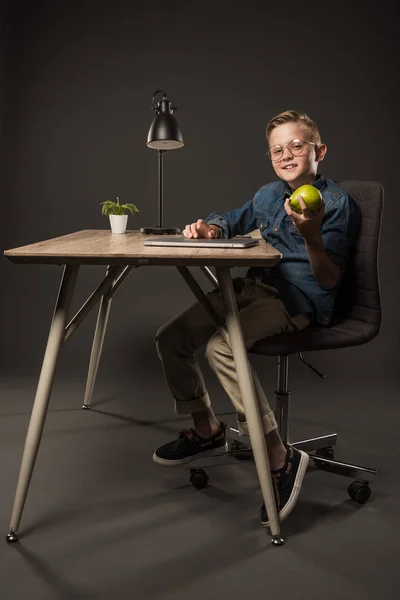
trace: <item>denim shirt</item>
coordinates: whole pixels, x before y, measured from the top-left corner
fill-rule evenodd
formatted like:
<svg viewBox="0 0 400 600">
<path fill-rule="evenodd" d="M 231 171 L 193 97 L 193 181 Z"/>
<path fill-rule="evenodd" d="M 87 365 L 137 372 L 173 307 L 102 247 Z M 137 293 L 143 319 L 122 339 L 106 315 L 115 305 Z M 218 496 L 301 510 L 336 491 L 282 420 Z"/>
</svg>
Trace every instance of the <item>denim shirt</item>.
<svg viewBox="0 0 400 600">
<path fill-rule="evenodd" d="M 248 277 L 259 278 L 262 282 L 273 286 L 279 291 L 290 316 L 302 313 L 308 313 L 312 322 L 322 325 L 327 325 L 331 322 L 335 299 L 349 254 L 356 242 L 360 223 L 360 210 L 350 196 L 333 181 L 319 174 L 313 185 L 320 191 L 324 201 L 324 216 L 321 227 L 321 232 L 324 248 L 332 261 L 340 266 L 341 273 L 336 286 L 328 290 L 322 289 L 312 272 L 304 239 L 297 231 L 284 208 L 285 199 L 290 196 L 292 192 L 287 183 L 281 180 L 265 185 L 241 208 L 220 214 L 212 213 L 204 220 L 208 223 L 217 225 L 221 230 L 221 237 L 227 238 L 239 235 L 245 235 L 258 228 L 263 238 L 281 253 L 282 257 L 279 263 L 271 269 L 260 267 L 251 267 L 247 273 Z"/>
</svg>

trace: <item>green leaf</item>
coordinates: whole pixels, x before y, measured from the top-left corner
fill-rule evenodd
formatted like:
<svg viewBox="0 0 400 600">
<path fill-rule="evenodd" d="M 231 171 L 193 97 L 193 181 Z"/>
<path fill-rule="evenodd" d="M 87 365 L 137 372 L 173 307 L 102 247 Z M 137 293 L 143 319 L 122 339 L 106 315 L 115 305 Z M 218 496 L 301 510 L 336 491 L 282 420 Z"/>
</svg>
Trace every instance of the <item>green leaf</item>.
<svg viewBox="0 0 400 600">
<path fill-rule="evenodd" d="M 129 210 L 133 215 L 140 210 L 133 204 L 129 203 L 121 205 L 119 197 L 116 197 L 116 202 L 109 200 L 100 203 L 102 206 L 102 215 L 110 215 L 114 214 L 117 215 L 121 215 L 125 214 L 125 210 Z"/>
<path fill-rule="evenodd" d="M 129 203 L 121 206 L 121 208 L 125 210 L 129 210 L 132 214 L 139 212 L 139 209 L 133 204 Z"/>
</svg>

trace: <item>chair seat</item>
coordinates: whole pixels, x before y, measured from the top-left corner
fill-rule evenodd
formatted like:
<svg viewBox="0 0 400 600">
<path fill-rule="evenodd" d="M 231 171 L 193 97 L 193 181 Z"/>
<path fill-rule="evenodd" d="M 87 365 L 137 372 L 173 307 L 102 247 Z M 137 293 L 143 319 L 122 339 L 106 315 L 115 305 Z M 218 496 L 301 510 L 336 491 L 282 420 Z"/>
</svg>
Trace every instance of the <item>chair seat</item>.
<svg viewBox="0 0 400 600">
<path fill-rule="evenodd" d="M 279 356 L 288 355 L 306 351 L 335 349 L 364 344 L 374 338 L 377 334 L 379 330 L 379 325 L 359 320 L 347 318 L 342 318 L 337 320 L 327 327 L 319 326 L 311 326 L 299 332 L 285 333 L 269 336 L 257 342 L 249 349 L 249 353 L 262 355 Z"/>
</svg>

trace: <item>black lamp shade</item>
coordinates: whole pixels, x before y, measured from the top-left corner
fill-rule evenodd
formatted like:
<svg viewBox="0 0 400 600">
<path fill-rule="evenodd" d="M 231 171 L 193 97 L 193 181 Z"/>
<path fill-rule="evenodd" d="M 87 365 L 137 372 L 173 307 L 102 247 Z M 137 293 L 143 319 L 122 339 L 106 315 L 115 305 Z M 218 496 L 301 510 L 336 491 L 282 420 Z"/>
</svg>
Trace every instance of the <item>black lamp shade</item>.
<svg viewBox="0 0 400 600">
<path fill-rule="evenodd" d="M 183 137 L 176 120 L 173 114 L 163 113 L 157 115 L 153 121 L 150 127 L 147 140 L 147 146 L 150 148 L 160 150 L 169 150 L 181 148 L 184 144 Z"/>
</svg>

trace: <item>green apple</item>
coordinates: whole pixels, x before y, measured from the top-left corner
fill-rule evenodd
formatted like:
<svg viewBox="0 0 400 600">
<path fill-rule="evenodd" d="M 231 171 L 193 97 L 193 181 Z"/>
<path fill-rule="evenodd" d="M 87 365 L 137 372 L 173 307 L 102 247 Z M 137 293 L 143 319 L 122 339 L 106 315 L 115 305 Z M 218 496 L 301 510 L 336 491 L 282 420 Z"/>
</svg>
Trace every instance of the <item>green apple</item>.
<svg viewBox="0 0 400 600">
<path fill-rule="evenodd" d="M 319 190 L 313 186 L 308 184 L 299 187 L 294 191 L 290 197 L 290 201 L 289 203 L 292 209 L 297 213 L 301 213 L 302 211 L 299 201 L 297 200 L 297 196 L 301 195 L 307 207 L 312 213 L 316 213 L 319 209 L 322 201 L 322 197 Z"/>
</svg>

